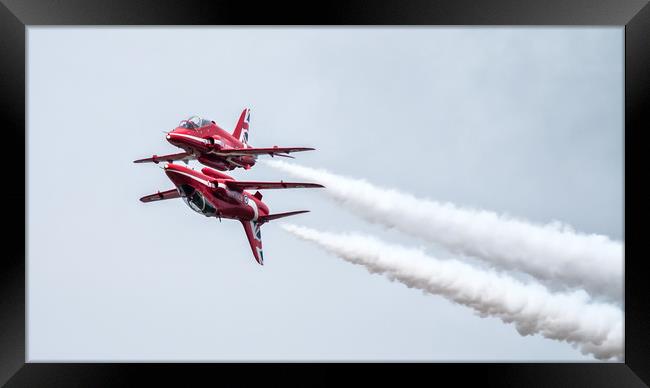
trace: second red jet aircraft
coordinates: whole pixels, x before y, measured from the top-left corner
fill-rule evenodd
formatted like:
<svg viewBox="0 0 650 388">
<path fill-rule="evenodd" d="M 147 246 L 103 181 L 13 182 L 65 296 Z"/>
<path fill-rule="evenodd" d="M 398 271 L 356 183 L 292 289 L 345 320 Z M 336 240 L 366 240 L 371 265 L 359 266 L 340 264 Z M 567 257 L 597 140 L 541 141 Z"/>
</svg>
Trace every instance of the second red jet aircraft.
<svg viewBox="0 0 650 388">
<path fill-rule="evenodd" d="M 169 163 L 164 165 L 164 171 L 177 188 L 149 195 L 139 198 L 143 202 L 150 202 L 178 198 L 182 198 L 191 209 L 205 216 L 211 217 L 235 219 L 240 221 L 243 226 L 255 259 L 259 264 L 263 265 L 263 256 L 260 226 L 269 221 L 280 218 L 308 212 L 307 210 L 270 214 L 269 209 L 261 200 L 263 195 L 258 191 L 253 195 L 244 190 L 249 189 L 255 190 L 268 189 L 303 188 L 316 188 L 325 186 L 313 183 L 263 182 L 249 182 L 237 181 L 224 173 L 205 167 L 199 172 L 181 165 Z"/>
</svg>

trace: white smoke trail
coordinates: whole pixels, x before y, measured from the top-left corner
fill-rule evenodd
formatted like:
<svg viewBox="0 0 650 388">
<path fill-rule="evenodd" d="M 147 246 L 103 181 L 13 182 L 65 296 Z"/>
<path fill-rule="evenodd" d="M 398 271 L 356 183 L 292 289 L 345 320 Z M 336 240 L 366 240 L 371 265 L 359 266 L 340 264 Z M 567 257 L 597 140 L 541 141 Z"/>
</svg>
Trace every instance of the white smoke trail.
<svg viewBox="0 0 650 388">
<path fill-rule="evenodd" d="M 353 212 L 371 222 L 376 222 L 430 242 L 438 243 L 453 252 L 476 257 L 507 270 L 521 270 L 551 285 L 583 288 L 594 296 L 603 296 L 610 300 L 618 302 L 622 300 L 623 255 L 623 243 L 601 235 L 578 233 L 566 225 L 556 223 L 545 225 L 538 225 L 488 211 L 460 208 L 452 204 L 417 198 L 411 195 L 394 190 L 378 187 L 364 181 L 335 175 L 324 170 L 305 167 L 280 161 L 265 161 L 269 165 L 298 177 L 313 180 L 326 186 L 326 193 Z"/>
<path fill-rule="evenodd" d="M 299 226 L 283 224 L 284 229 L 302 239 L 312 242 L 349 262 L 365 266 L 369 272 L 384 274 L 390 279 L 399 281 L 409 287 L 417 288 L 429 293 L 440 295 L 462 305 L 472 308 L 481 316 L 494 316 L 506 323 L 514 323 L 517 331 L 522 335 L 540 334 L 546 338 L 568 342 L 580 349 L 583 354 L 591 354 L 598 359 L 607 360 L 613 358 L 621 360 L 623 356 L 623 314 L 620 308 L 606 303 L 588 303 L 589 297 L 583 290 L 567 293 L 551 293 L 544 287 L 538 284 L 525 284 L 509 276 L 492 271 L 483 271 L 457 260 L 440 260 L 429 257 L 421 251 L 384 243 L 374 238 L 352 234 L 343 235 L 323 232 Z"/>
</svg>

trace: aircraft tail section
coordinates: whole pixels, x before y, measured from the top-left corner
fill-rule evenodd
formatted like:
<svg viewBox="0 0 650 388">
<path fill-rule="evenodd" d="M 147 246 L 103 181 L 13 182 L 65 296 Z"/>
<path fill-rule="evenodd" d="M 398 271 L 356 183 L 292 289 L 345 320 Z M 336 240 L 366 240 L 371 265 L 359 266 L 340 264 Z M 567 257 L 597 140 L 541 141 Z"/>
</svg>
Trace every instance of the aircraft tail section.
<svg viewBox="0 0 650 388">
<path fill-rule="evenodd" d="M 245 145 L 248 145 L 248 134 L 250 122 L 250 109 L 246 107 L 242 112 L 235 128 L 232 135 Z"/>
<path fill-rule="evenodd" d="M 260 227 L 262 223 L 257 221 L 252 220 L 250 221 L 241 221 L 243 226 L 254 257 L 257 262 L 261 265 L 263 265 L 263 253 L 262 246 L 261 231 Z"/>
<path fill-rule="evenodd" d="M 262 216 L 257 220 L 246 221 L 240 220 L 243 226 L 255 260 L 261 265 L 263 265 L 263 254 L 261 232 L 261 226 L 268 221 L 304 213 L 309 212 L 308 210 L 301 210 L 299 211 L 295 211 L 273 214 L 265 216 Z"/>
</svg>

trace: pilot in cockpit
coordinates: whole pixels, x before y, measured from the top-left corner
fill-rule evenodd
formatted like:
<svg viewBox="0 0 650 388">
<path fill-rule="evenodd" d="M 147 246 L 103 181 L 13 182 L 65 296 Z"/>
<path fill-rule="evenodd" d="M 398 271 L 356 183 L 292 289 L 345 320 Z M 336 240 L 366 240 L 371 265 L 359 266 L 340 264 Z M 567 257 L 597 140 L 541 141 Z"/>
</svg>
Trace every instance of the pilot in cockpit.
<svg viewBox="0 0 650 388">
<path fill-rule="evenodd" d="M 198 116 L 194 115 L 196 116 L 191 116 L 189 119 L 181 121 L 179 125 L 179 127 L 185 128 L 188 129 L 195 129 L 203 127 L 211 124 L 212 122 L 209 120 L 202 119 Z"/>
</svg>

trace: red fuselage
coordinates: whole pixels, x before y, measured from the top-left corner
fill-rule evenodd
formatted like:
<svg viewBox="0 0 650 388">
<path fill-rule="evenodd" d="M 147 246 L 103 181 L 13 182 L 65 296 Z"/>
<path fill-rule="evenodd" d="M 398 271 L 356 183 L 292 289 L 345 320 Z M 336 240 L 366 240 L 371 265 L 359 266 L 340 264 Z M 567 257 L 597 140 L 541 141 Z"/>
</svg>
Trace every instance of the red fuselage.
<svg viewBox="0 0 650 388">
<path fill-rule="evenodd" d="M 203 168 L 201 172 L 176 164 L 169 163 L 164 166 L 165 173 L 175 185 L 187 205 L 195 211 L 205 216 L 209 216 L 247 221 L 253 221 L 269 214 L 269 209 L 263 202 L 254 195 L 242 190 L 231 190 L 223 182 L 234 180 L 227 175 L 208 168 Z"/>
<path fill-rule="evenodd" d="M 256 159 L 255 155 L 231 156 L 225 156 L 214 154 L 220 150 L 247 148 L 248 146 L 217 125 L 213 120 L 209 124 L 196 128 L 192 128 L 178 127 L 167 134 L 166 138 L 169 143 L 197 156 L 197 160 L 202 164 L 209 166 L 222 171 L 228 170 L 232 170 L 238 167 L 242 167 L 248 169 L 255 165 Z"/>
<path fill-rule="evenodd" d="M 149 163 L 172 162 L 180 160 L 186 162 L 195 159 L 200 163 L 221 171 L 232 170 L 239 167 L 247 170 L 254 166 L 258 155 L 276 156 L 293 158 L 290 153 L 314 150 L 314 148 L 304 147 L 279 147 L 275 145 L 271 147 L 253 147 L 249 145 L 250 109 L 246 108 L 242 112 L 232 134 L 219 127 L 214 121 L 203 119 L 197 116 L 193 116 L 186 120 L 182 120 L 176 128 L 167 133 L 166 138 L 168 142 L 177 147 L 182 148 L 184 152 L 164 155 L 153 155 L 152 157 L 134 160 L 134 163 Z"/>
</svg>

